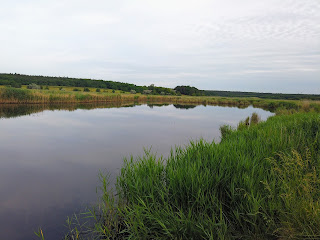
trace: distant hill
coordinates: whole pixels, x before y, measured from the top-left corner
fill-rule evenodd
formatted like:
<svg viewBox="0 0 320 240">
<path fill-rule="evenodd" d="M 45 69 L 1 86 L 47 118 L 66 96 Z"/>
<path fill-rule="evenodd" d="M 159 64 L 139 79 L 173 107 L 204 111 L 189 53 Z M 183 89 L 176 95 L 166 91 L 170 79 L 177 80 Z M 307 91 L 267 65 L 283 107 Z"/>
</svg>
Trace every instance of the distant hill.
<svg viewBox="0 0 320 240">
<path fill-rule="evenodd" d="M 210 96 L 231 97 L 254 97 L 272 99 L 278 99 L 299 100 L 306 99 L 315 100 L 320 100 L 320 95 L 312 94 L 293 94 L 273 93 L 268 93 L 248 92 L 228 91 L 222 91 L 208 90 L 204 90 L 203 92 L 206 96 Z"/>
<path fill-rule="evenodd" d="M 177 86 L 175 89 L 176 91 L 182 93 L 180 94 L 195 96 L 207 96 L 228 97 L 255 97 L 269 99 L 278 99 L 299 100 L 305 99 L 316 100 L 320 100 L 320 95 L 310 94 L 294 94 L 272 93 L 268 93 L 250 92 L 228 91 L 206 90 L 200 90 L 194 87 L 188 86 Z"/>
<path fill-rule="evenodd" d="M 129 92 L 133 90 L 138 93 L 142 93 L 146 90 L 152 90 L 152 94 L 162 94 L 171 95 L 180 94 L 194 96 L 208 96 L 231 97 L 254 97 L 270 99 L 277 99 L 300 100 L 305 99 L 316 100 L 320 100 L 320 95 L 312 94 L 294 94 L 272 93 L 245 92 L 235 91 L 200 90 L 191 86 L 178 86 L 173 89 L 162 87 L 157 87 L 153 85 L 147 86 L 140 86 L 133 84 L 120 82 L 100 80 L 86 79 L 62 77 L 37 76 L 17 74 L 12 74 L 0 73 L 0 85 L 5 85 L 19 88 L 22 85 L 28 85 L 33 83 L 44 86 L 60 86 L 83 87 L 102 88 L 118 90 Z"/>
<path fill-rule="evenodd" d="M 6 74 L 2 73 L 0 76 L 0 85 L 6 85 L 14 87 L 21 87 L 21 85 L 28 85 L 32 83 L 43 86 L 59 86 L 82 87 L 102 88 L 118 90 L 129 92 L 132 90 L 136 91 L 138 93 L 143 93 L 144 90 L 152 90 L 154 94 L 176 94 L 173 90 L 169 88 L 159 87 L 154 86 L 153 84 L 149 86 L 138 86 L 134 84 L 124 83 L 120 82 L 99 80 L 62 77 L 37 76 L 26 75 L 18 74 Z"/>
</svg>

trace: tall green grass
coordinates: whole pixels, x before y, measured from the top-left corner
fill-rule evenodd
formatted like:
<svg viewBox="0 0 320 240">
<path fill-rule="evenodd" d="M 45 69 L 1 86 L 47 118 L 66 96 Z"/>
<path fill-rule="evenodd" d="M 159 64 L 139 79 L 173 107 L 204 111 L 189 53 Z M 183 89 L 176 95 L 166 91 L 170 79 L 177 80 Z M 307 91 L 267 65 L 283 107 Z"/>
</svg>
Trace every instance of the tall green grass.
<svg viewBox="0 0 320 240">
<path fill-rule="evenodd" d="M 15 103 L 37 102 L 41 102 L 44 101 L 44 100 L 43 96 L 40 95 L 32 90 L 21 89 L 13 88 L 2 88 L 0 92 L 0 103 L 4 103 L 8 102 Z"/>
<path fill-rule="evenodd" d="M 195 142 L 184 148 L 176 147 L 167 159 L 159 158 L 147 151 L 142 157 L 125 159 L 116 187 L 117 196 L 107 188 L 105 179 L 99 208 L 89 213 L 88 217 L 102 216 L 94 225 L 94 237 L 110 239 L 278 239 L 320 239 L 320 180 L 320 115 L 313 113 L 300 113 L 291 115 L 274 116 L 259 124 L 251 124 L 238 130 L 228 130 L 219 144 L 202 140 Z"/>
</svg>

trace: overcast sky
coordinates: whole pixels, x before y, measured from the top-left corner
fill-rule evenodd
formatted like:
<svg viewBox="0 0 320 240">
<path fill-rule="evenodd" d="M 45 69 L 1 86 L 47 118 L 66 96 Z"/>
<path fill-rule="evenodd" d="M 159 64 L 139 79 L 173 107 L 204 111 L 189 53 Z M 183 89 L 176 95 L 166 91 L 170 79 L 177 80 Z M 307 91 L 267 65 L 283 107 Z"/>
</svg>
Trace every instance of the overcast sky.
<svg viewBox="0 0 320 240">
<path fill-rule="evenodd" d="M 35 75 L 62 76 L 111 80 L 146 85 L 154 84 L 158 86 L 174 87 L 178 85 L 191 85 L 201 89 L 230 90 L 269 92 L 304 93 L 320 93 L 320 0 L 144 0 L 84 0 L 1 0 L 0 19 L 0 73 L 18 73 Z"/>
</svg>

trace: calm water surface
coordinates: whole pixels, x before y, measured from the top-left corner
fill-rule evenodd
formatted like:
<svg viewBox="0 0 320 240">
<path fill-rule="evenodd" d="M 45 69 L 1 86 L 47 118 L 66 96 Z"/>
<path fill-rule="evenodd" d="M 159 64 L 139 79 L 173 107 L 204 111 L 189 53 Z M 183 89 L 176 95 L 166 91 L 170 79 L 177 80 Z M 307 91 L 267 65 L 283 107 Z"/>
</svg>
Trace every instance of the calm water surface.
<svg viewBox="0 0 320 240">
<path fill-rule="evenodd" d="M 96 188 L 99 184 L 97 176 L 100 170 L 105 170 L 116 176 L 123 162 L 123 158 L 132 155 L 137 156 L 143 154 L 143 148 L 150 148 L 159 155 L 167 156 L 172 146 L 177 145 L 187 145 L 189 141 L 203 138 L 208 141 L 220 141 L 219 125 L 227 124 L 236 126 L 239 121 L 256 112 L 261 116 L 263 120 L 272 115 L 270 112 L 250 107 L 242 110 L 234 107 L 200 106 L 185 109 L 176 107 L 172 105 L 162 107 L 142 105 L 128 108 L 101 108 L 88 110 L 78 109 L 73 111 L 63 110 L 47 110 L 23 116 L 16 112 L 22 110 L 17 108 L 5 113 L 0 111 L 0 186 L 0 239 L 35 239 L 34 230 L 41 226 L 45 232 L 46 240 L 54 239 L 60 239 L 65 229 L 64 225 L 67 216 L 79 211 L 88 204 L 93 203 L 96 199 Z"/>
</svg>

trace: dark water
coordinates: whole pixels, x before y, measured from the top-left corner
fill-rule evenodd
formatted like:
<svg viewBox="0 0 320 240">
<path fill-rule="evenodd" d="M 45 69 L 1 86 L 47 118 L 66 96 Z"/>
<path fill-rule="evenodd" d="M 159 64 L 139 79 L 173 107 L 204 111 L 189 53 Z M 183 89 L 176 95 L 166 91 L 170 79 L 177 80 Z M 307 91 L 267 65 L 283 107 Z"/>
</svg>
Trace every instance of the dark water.
<svg viewBox="0 0 320 240">
<path fill-rule="evenodd" d="M 144 105 L 131 107 L 111 106 L 89 106 L 76 106 L 64 107 L 66 110 L 56 110 L 52 107 L 32 106 L 0 106 L 0 239 L 36 239 L 33 231 L 40 226 L 44 229 L 46 240 L 55 239 L 60 239 L 63 234 L 66 217 L 80 210 L 86 205 L 96 200 L 96 188 L 99 184 L 98 177 L 99 169 L 111 172 L 115 177 L 122 164 L 123 158 L 132 154 L 136 156 L 143 154 L 143 148 L 150 148 L 159 155 L 167 156 L 172 146 L 188 144 L 190 140 L 196 140 L 202 137 L 209 141 L 220 141 L 219 125 L 228 124 L 236 126 L 239 121 L 256 112 L 265 120 L 271 113 L 267 111 L 250 107 L 243 109 L 232 107 L 204 106 L 150 106 Z"/>
</svg>

